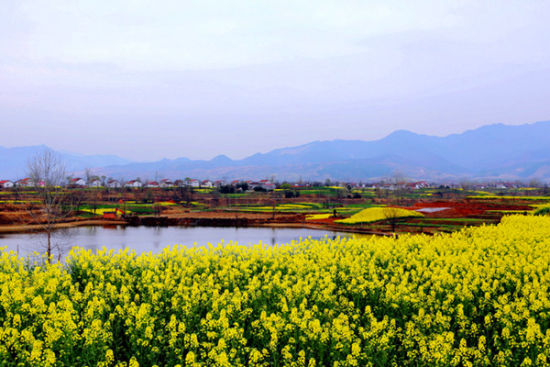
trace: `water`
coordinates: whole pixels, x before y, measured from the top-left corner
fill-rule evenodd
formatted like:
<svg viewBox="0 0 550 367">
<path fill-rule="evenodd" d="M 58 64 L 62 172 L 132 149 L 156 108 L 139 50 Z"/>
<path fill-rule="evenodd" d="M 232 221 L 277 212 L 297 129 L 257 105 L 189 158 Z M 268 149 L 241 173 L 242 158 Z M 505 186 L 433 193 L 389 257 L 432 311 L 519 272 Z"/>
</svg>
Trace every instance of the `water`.
<svg viewBox="0 0 550 367">
<path fill-rule="evenodd" d="M 426 208 L 416 209 L 416 211 L 424 213 L 433 213 L 445 210 L 450 209 L 449 207 L 428 207 Z"/>
<path fill-rule="evenodd" d="M 151 251 L 155 253 L 160 252 L 163 248 L 177 244 L 185 246 L 204 246 L 219 243 L 222 239 L 226 242 L 233 241 L 243 245 L 252 245 L 261 242 L 268 245 L 285 243 L 310 236 L 316 239 L 327 237 L 331 238 L 349 236 L 349 234 L 323 230 L 293 228 L 243 227 L 181 227 L 177 226 L 163 227 L 133 227 L 115 226 L 109 227 L 91 226 L 89 227 L 78 227 L 59 230 L 54 232 L 52 243 L 54 243 L 53 255 L 57 257 L 59 253 L 66 254 L 71 247 L 77 246 L 96 251 L 104 247 L 116 250 L 128 247 L 139 253 Z M 0 247 L 5 247 L 9 250 L 14 250 L 25 256 L 35 251 L 44 252 L 46 248 L 46 234 L 35 234 L 23 233 L 21 234 L 0 234 Z"/>
</svg>

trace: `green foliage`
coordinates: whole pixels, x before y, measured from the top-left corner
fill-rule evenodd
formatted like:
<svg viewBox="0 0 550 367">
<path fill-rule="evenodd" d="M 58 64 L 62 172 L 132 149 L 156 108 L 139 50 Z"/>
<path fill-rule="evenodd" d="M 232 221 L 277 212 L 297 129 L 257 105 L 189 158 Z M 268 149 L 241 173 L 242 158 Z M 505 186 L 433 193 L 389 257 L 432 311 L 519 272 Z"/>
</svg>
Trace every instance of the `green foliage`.
<svg viewBox="0 0 550 367">
<path fill-rule="evenodd" d="M 550 207 L 545 207 L 538 210 L 533 214 L 539 216 L 546 215 L 550 215 Z"/>
</svg>

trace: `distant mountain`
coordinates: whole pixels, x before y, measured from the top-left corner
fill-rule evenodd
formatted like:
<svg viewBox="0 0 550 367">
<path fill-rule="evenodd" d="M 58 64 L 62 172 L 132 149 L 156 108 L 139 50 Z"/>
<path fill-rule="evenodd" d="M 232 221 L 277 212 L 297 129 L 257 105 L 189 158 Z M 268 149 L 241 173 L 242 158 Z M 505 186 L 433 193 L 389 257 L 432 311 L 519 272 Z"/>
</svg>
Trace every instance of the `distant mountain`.
<svg viewBox="0 0 550 367">
<path fill-rule="evenodd" d="M 267 153 L 258 153 L 240 160 L 233 160 L 222 154 L 210 160 L 192 160 L 185 158 L 144 163 L 112 162 L 117 157 L 108 157 L 94 156 L 97 164 L 89 164 L 92 157 L 87 157 L 86 165 L 80 162 L 79 167 L 95 167 L 97 173 L 118 178 L 164 178 L 255 179 L 275 176 L 278 180 L 324 180 L 328 178 L 335 180 L 370 180 L 389 177 L 397 172 L 411 179 L 443 180 L 480 179 L 526 180 L 535 178 L 550 181 L 550 121 L 515 126 L 499 124 L 489 125 L 462 133 L 441 137 L 418 134 L 404 130 L 397 131 L 382 139 L 371 141 L 347 140 L 318 141 L 299 146 L 277 149 Z M 12 170 L 19 166 L 10 161 Z M 5 159 L 0 147 L 0 159 Z M 2 165 L 0 175 L 4 172 Z"/>
<path fill-rule="evenodd" d="M 51 149 L 43 144 L 38 146 L 18 147 L 10 148 L 0 147 L 0 179 L 10 179 L 14 180 L 26 176 L 27 164 L 31 158 L 47 149 Z M 63 152 L 56 152 L 60 157 L 66 166 L 67 172 L 75 172 L 82 171 L 87 168 L 101 167 L 115 165 L 122 165 L 130 163 L 131 161 L 112 155 L 85 155 Z"/>
<path fill-rule="evenodd" d="M 412 179 L 455 180 L 465 178 L 522 180 L 536 178 L 550 180 L 550 120 L 526 125 L 512 126 L 497 124 L 443 137 L 423 135 L 404 130 L 397 131 L 380 140 L 370 141 L 346 140 L 318 141 L 299 146 L 277 149 L 267 153 L 258 153 L 241 160 L 232 160 L 225 156 L 220 156 L 208 161 L 181 159 L 107 167 L 101 170 L 105 174 L 126 177 L 191 177 L 217 179 L 249 178 L 254 179 L 274 176 L 279 179 L 296 180 L 301 178 L 316 180 L 332 179 L 351 180 L 364 180 L 388 177 L 397 172 Z"/>
</svg>

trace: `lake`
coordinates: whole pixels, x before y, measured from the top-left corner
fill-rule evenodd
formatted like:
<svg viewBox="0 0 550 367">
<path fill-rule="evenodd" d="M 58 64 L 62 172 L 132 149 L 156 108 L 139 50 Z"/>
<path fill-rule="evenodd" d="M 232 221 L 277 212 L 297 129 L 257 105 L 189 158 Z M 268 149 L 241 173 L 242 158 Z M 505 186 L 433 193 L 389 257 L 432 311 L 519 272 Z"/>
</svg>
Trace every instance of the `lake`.
<svg viewBox="0 0 550 367">
<path fill-rule="evenodd" d="M 226 242 L 233 241 L 243 245 L 249 245 L 261 242 L 268 245 L 285 243 L 310 236 L 317 239 L 327 236 L 331 238 L 348 236 L 350 234 L 325 230 L 289 228 L 249 227 L 186 227 L 180 226 L 158 227 L 141 226 L 135 227 L 116 226 L 110 227 L 91 226 L 64 229 L 54 232 L 53 241 L 56 247 L 53 253 L 58 254 L 60 248 L 64 254 L 74 245 L 95 251 L 104 247 L 116 250 L 128 247 L 139 253 L 151 251 L 155 253 L 160 252 L 163 248 L 177 244 L 189 247 L 194 246 L 204 246 L 219 243 L 222 239 Z M 0 247 L 5 247 L 9 250 L 19 251 L 20 255 L 26 255 L 36 251 L 44 252 L 46 248 L 46 237 L 45 233 L 39 234 L 22 233 L 18 234 L 0 234 Z"/>
</svg>

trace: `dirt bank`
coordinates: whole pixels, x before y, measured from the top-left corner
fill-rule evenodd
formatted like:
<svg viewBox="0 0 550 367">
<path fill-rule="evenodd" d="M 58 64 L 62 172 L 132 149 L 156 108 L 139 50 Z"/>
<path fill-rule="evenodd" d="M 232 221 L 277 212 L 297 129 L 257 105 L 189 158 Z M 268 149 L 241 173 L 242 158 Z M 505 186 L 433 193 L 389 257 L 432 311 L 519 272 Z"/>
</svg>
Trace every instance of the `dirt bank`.
<svg viewBox="0 0 550 367">
<path fill-rule="evenodd" d="M 127 223 L 124 221 L 117 221 L 97 219 L 98 220 L 84 220 L 72 221 L 54 224 L 56 229 L 77 227 L 82 226 L 105 226 L 120 225 L 124 225 Z M 39 224 L 16 224 L 14 225 L 0 225 L 0 234 L 14 233 L 18 233 L 37 232 L 43 231 L 43 226 Z"/>
<path fill-rule="evenodd" d="M 274 217 L 269 213 L 231 213 L 219 211 L 219 212 L 175 213 L 164 216 L 151 216 L 131 217 L 119 221 L 99 219 L 74 219 L 61 223 L 56 224 L 55 228 L 69 228 L 81 226 L 108 226 L 117 225 L 140 226 L 200 226 L 223 227 L 262 227 L 285 228 L 304 228 L 364 234 L 387 235 L 389 234 L 367 228 L 361 228 L 335 224 L 334 222 L 305 222 L 305 214 L 279 214 Z M 0 225 L 0 234 L 14 233 L 35 232 L 43 231 L 43 227 L 39 224 L 14 224 L 10 225 Z"/>
</svg>

